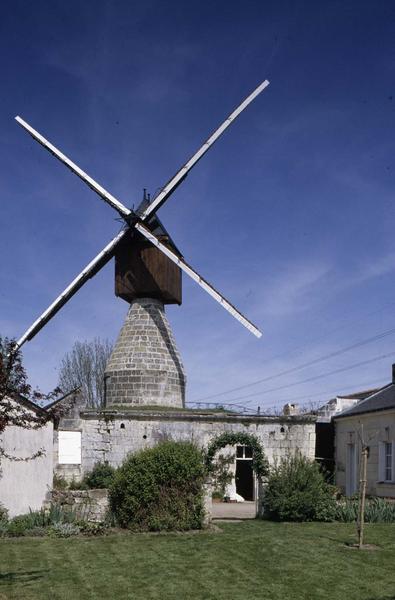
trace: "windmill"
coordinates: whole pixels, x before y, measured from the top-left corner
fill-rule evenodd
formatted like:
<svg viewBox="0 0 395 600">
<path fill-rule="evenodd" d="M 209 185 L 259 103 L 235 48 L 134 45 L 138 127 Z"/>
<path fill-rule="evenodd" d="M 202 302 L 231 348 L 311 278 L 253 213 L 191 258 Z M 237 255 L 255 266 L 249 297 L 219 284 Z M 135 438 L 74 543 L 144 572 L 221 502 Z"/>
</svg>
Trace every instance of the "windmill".
<svg viewBox="0 0 395 600">
<path fill-rule="evenodd" d="M 135 211 L 127 207 L 80 168 L 19 116 L 15 117 L 17 122 L 38 142 L 81 179 L 123 218 L 125 226 L 81 272 L 15 343 L 19 348 L 37 334 L 89 279 L 115 256 L 115 294 L 130 304 L 128 314 L 106 369 L 107 405 L 130 404 L 183 406 L 185 398 L 185 374 L 164 309 L 165 304 L 182 304 L 181 272 L 186 273 L 236 319 L 253 334 L 259 338 L 261 334 L 258 328 L 237 309 L 190 265 L 186 263 L 156 213 L 186 177 L 190 171 L 244 109 L 268 86 L 269 82 L 265 80 L 235 109 L 198 150 L 164 186 L 152 200 L 144 191 L 144 199 Z"/>
</svg>

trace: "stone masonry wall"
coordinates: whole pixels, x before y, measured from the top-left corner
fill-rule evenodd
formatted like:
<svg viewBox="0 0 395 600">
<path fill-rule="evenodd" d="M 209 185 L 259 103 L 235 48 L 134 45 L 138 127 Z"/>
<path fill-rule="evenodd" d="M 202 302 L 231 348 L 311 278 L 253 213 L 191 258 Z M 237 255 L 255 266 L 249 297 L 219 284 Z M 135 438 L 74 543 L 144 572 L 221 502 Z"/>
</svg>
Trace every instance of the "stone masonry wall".
<svg viewBox="0 0 395 600">
<path fill-rule="evenodd" d="M 144 298 L 135 300 L 131 305 L 117 341 L 106 368 L 106 403 L 108 407 L 116 405 L 155 405 L 171 407 L 184 407 L 186 377 L 179 353 L 169 324 L 165 314 L 163 302 L 153 299 Z"/>
<path fill-rule="evenodd" d="M 108 461 L 113 466 L 119 466 L 128 454 L 147 447 L 151 447 L 160 441 L 168 439 L 194 442 L 201 447 L 207 447 L 212 439 L 222 433 L 227 431 L 252 433 L 257 436 L 263 447 L 270 464 L 288 454 L 293 454 L 298 451 L 302 454 L 313 459 L 315 454 L 315 419 L 307 416 L 301 417 L 233 417 L 208 415 L 166 414 L 149 415 L 142 412 L 137 414 L 114 415 L 104 420 L 85 413 L 80 421 L 82 433 L 82 473 L 90 471 L 96 462 Z"/>
<path fill-rule="evenodd" d="M 89 521 L 96 522 L 100 522 L 105 520 L 109 508 L 108 491 L 105 489 L 94 489 L 90 490 L 52 490 L 49 495 L 46 504 L 48 506 L 52 503 L 71 510 L 78 515 L 79 518 Z"/>
</svg>

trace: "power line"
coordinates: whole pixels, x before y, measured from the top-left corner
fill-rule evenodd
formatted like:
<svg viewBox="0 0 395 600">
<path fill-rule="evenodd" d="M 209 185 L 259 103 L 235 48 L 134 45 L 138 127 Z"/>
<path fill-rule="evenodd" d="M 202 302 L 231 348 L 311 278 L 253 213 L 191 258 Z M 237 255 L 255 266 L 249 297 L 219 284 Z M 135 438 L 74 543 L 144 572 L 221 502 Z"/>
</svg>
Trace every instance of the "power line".
<svg viewBox="0 0 395 600">
<path fill-rule="evenodd" d="M 338 393 L 338 388 L 327 391 L 314 393 L 305 394 L 297 396 L 293 396 L 285 399 L 277 400 L 274 404 L 283 404 L 291 402 L 295 402 L 297 400 L 302 400 L 314 398 L 318 396 L 328 396 L 336 393 L 336 396 L 343 397 L 343 395 Z M 353 390 L 364 387 L 368 390 L 372 388 L 370 387 L 378 385 L 379 388 L 383 387 L 387 382 L 383 382 L 383 378 L 382 378 L 367 382 L 358 382 L 358 384 L 352 385 L 347 386 L 342 388 L 342 391 Z M 268 403 L 264 402 L 259 405 L 264 406 Z M 273 401 L 267 401 L 271 403 Z"/>
<path fill-rule="evenodd" d="M 387 302 L 379 308 L 364 314 L 357 319 L 353 319 L 349 325 L 345 324 L 340 325 L 330 330 L 326 333 L 310 340 L 309 344 L 325 339 L 334 333 L 338 331 L 343 330 L 346 328 L 352 327 L 361 322 L 366 322 L 366 318 L 370 317 L 379 313 L 384 309 L 390 306 L 394 306 L 395 302 Z M 288 355 L 295 354 L 300 348 L 302 351 L 298 354 L 303 354 L 303 350 L 306 347 L 306 343 L 302 345 L 298 346 L 292 350 L 283 352 L 274 356 L 269 359 L 270 361 L 278 359 Z"/>
<path fill-rule="evenodd" d="M 348 370 L 376 362 L 395 355 L 395 351 L 387 354 L 379 355 L 379 356 L 344 367 L 318 375 L 302 380 L 288 384 L 265 390 L 252 394 L 245 396 L 235 398 L 231 399 L 229 403 L 231 403 L 248 398 L 254 397 L 283 389 L 286 389 L 294 386 L 299 385 L 327 377 L 331 375 L 347 371 Z M 243 403 L 248 404 L 249 402 Z"/>
<path fill-rule="evenodd" d="M 310 393 L 297 396 L 293 396 L 285 399 L 277 400 L 273 405 L 272 401 L 264 401 L 259 403 L 259 407 L 265 410 L 272 408 L 278 409 L 281 405 L 299 400 L 304 400 L 308 399 L 312 402 L 320 402 L 315 399 L 319 396 L 329 396 L 334 394 L 339 397 L 348 397 L 344 394 L 338 392 L 338 387 L 335 389 L 328 390 L 315 393 Z M 375 389 L 379 389 L 387 385 L 387 381 L 383 381 L 383 378 L 372 381 L 360 381 L 356 384 L 346 386 L 342 388 L 343 392 L 347 390 L 355 390 L 358 388 L 361 390 L 374 392 Z M 204 404 L 207 406 L 219 406 L 226 407 L 231 406 L 237 408 L 246 408 L 242 405 L 223 403 L 214 403 L 194 402 L 186 402 L 187 405 Z M 246 409 L 250 411 L 254 409 Z"/>
<path fill-rule="evenodd" d="M 330 353 L 302 364 L 266 377 L 244 385 L 233 388 L 193 401 L 194 402 L 201 402 L 220 397 L 221 396 L 257 385 L 298 371 L 310 366 L 314 365 L 347 352 L 354 349 L 373 342 L 380 340 L 395 333 L 395 328 L 386 330 L 372 337 L 361 340 L 351 345 L 336 351 Z"/>
</svg>

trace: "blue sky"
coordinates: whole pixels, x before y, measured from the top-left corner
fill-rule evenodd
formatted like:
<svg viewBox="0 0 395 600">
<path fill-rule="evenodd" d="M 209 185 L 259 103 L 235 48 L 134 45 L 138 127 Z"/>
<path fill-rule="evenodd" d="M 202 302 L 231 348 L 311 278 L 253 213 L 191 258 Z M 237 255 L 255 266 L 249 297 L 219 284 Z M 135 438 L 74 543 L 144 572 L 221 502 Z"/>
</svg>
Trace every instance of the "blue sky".
<svg viewBox="0 0 395 600">
<path fill-rule="evenodd" d="M 154 2 L 8 2 L 0 8 L 0 58 L 1 64 L 0 135 L 0 333 L 17 338 L 121 227 L 113 210 L 34 141 L 13 120 L 18 113 L 129 207 L 140 202 L 143 186 L 154 194 L 230 112 L 263 78 L 272 82 L 197 166 L 159 213 L 187 260 L 263 329 L 264 336 L 258 341 L 192 282 L 184 278 L 184 305 L 167 309 L 188 375 L 188 401 L 207 398 L 272 376 L 272 380 L 215 397 L 216 401 L 272 406 L 289 401 L 325 400 L 335 394 L 387 382 L 395 355 L 395 332 L 285 376 L 279 374 L 395 328 L 394 143 L 395 109 L 395 5 L 391 2 L 224 2 Z M 116 338 L 128 306 L 113 295 L 113 263 L 108 264 L 24 349 L 24 358 L 32 383 L 47 391 L 56 385 L 59 360 L 77 339 Z M 330 375 L 326 374 L 362 362 L 361 366 Z M 388 355 L 369 364 L 366 360 Z"/>
</svg>

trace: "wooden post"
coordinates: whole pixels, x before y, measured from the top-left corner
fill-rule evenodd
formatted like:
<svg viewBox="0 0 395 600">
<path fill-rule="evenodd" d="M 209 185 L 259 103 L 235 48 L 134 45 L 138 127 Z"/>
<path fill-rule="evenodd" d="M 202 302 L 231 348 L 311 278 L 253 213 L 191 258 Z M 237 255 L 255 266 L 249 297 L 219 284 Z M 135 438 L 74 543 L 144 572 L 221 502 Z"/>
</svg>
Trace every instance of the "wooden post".
<svg viewBox="0 0 395 600">
<path fill-rule="evenodd" d="M 362 457 L 360 473 L 359 498 L 359 512 L 357 525 L 358 537 L 358 544 L 360 550 L 363 546 L 364 522 L 365 500 L 366 495 L 367 473 L 367 469 L 368 447 L 363 444 L 362 449 Z"/>
</svg>

